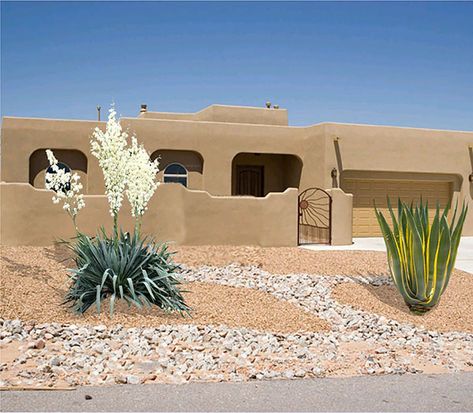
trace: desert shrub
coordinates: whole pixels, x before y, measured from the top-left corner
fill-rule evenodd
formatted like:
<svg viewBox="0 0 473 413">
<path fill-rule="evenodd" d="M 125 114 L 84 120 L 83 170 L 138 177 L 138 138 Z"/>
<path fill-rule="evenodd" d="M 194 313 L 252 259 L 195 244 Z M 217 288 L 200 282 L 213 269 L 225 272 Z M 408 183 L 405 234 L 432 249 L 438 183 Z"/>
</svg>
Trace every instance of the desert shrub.
<svg viewBox="0 0 473 413">
<path fill-rule="evenodd" d="M 460 211 L 456 206 L 449 224 L 447 218 L 449 211 L 448 205 L 441 213 L 438 204 L 432 223 L 429 219 L 428 206 L 421 201 L 419 206 L 408 205 L 398 200 L 397 217 L 388 201 L 388 207 L 392 222 L 392 228 L 390 228 L 382 212 L 375 208 L 379 224 L 381 228 L 387 249 L 388 262 L 393 281 L 404 299 L 406 304 L 413 313 L 422 314 L 430 310 L 437 305 L 443 292 L 447 287 L 455 262 L 463 226 L 468 208 L 464 203 Z"/>
<path fill-rule="evenodd" d="M 109 237 L 103 229 L 93 238 L 82 233 L 77 224 L 78 213 L 86 206 L 85 198 L 81 192 L 82 187 L 79 174 L 64 171 L 51 150 L 45 150 L 50 164 L 50 171 L 46 175 L 46 188 L 55 192 L 51 198 L 55 204 L 63 203 L 62 207 L 71 217 L 76 233 L 76 239 L 68 244 L 73 251 L 76 268 L 71 270 L 71 285 L 65 299 L 77 312 L 83 313 L 95 303 L 99 313 L 103 299 L 110 297 L 110 313 L 113 314 L 116 300 L 123 299 L 130 305 L 141 307 L 154 305 L 168 311 L 177 311 L 182 314 L 189 313 L 190 309 L 185 303 L 180 290 L 176 272 L 179 268 L 172 260 L 166 244 L 157 244 L 151 239 L 141 236 L 141 221 L 159 184 L 157 177 L 159 163 L 157 159 L 151 160 L 149 153 L 138 141 L 135 135 L 130 136 L 123 130 L 114 107 L 110 109 L 105 131 L 97 126 L 90 139 L 92 155 L 96 157 L 104 177 L 105 194 L 109 204 L 109 210 L 113 220 L 113 235 Z M 132 235 L 121 231 L 118 221 L 119 212 L 126 196 L 128 200 L 134 222 L 134 231 Z"/>
<path fill-rule="evenodd" d="M 71 269 L 71 287 L 66 296 L 66 303 L 70 303 L 77 312 L 83 313 L 94 304 L 100 313 L 102 300 L 110 296 L 110 313 L 113 314 L 116 300 L 121 299 L 139 308 L 156 306 L 164 310 L 188 313 L 190 309 L 185 303 L 179 287 L 180 282 L 176 276 L 176 271 L 180 268 L 174 262 L 166 244 L 158 244 L 145 238 L 141 239 L 137 234 L 133 235 L 126 233 L 120 232 L 117 239 L 107 236 L 103 228 L 96 237 L 92 238 L 85 235 L 80 235 L 75 242 L 71 243 L 70 247 L 73 252 L 76 269 Z"/>
</svg>

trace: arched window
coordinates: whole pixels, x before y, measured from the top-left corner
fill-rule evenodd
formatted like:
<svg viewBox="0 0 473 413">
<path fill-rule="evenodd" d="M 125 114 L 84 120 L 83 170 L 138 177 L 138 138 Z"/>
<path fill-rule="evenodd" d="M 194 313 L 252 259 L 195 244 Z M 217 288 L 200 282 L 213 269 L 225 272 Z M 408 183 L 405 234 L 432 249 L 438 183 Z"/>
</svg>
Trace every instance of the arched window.
<svg viewBox="0 0 473 413">
<path fill-rule="evenodd" d="M 176 163 L 172 163 L 167 166 L 164 170 L 164 183 L 179 183 L 186 187 L 187 187 L 187 181 L 188 173 L 185 167 L 180 164 Z"/>
<path fill-rule="evenodd" d="M 65 173 L 71 172 L 71 169 L 67 164 L 60 162 L 57 163 L 58 168 L 64 170 Z M 46 171 L 46 174 L 53 174 L 57 173 L 53 170 L 52 166 L 49 166 Z M 70 189 L 70 183 L 66 183 L 64 186 L 65 187 L 60 189 L 62 190 L 69 191 Z M 47 179 L 45 177 L 46 184 L 49 183 Z"/>
</svg>

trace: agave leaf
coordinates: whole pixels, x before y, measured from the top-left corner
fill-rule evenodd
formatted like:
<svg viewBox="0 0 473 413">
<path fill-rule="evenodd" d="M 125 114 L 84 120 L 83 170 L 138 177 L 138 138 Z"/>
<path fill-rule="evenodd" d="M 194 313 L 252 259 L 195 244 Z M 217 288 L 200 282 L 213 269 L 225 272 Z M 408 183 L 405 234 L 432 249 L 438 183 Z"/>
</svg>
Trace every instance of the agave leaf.
<svg viewBox="0 0 473 413">
<path fill-rule="evenodd" d="M 405 209 L 406 217 L 409 227 L 411 235 L 411 273 L 416 282 L 416 298 L 423 301 L 426 297 L 426 292 L 424 264 L 424 246 L 420 234 L 421 228 L 419 228 L 411 209 Z"/>
<path fill-rule="evenodd" d="M 466 219 L 466 215 L 468 211 L 468 206 L 463 202 L 462 210 L 455 225 L 453 218 L 450 228 L 451 231 L 453 229 L 451 237 L 451 259 L 448 266 L 448 273 L 451 273 L 454 267 L 458 251 L 459 246 L 461 239 L 461 235 L 465 219 Z M 458 208 L 456 204 L 455 210 Z M 456 213 L 455 211 L 454 217 L 455 218 Z"/>
<path fill-rule="evenodd" d="M 439 206 L 437 205 L 436 213 L 434 218 L 432 222 L 432 226 L 430 230 L 430 234 L 427 247 L 426 253 L 426 260 L 427 266 L 426 271 L 428 275 L 427 293 L 429 296 L 436 281 L 437 265 L 438 257 L 440 246 L 441 239 L 440 238 L 440 227 Z"/>
<path fill-rule="evenodd" d="M 449 279 L 448 266 L 451 256 L 450 250 L 451 248 L 451 238 L 448 223 L 446 217 L 442 216 L 440 223 L 441 228 L 440 233 L 438 256 L 436 264 L 435 279 L 434 283 L 435 289 L 429 302 L 436 303 L 445 289 Z"/>
</svg>

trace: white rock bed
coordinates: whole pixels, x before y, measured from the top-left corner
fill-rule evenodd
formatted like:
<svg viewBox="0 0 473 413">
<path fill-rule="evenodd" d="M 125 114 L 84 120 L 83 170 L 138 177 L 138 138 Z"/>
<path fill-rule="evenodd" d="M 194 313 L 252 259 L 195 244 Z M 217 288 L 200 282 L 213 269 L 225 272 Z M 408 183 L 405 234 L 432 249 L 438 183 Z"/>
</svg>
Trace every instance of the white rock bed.
<svg viewBox="0 0 473 413">
<path fill-rule="evenodd" d="M 281 334 L 224 326 L 168 325 L 155 328 L 125 328 L 119 325 L 113 327 L 64 325 L 55 323 L 30 326 L 18 320 L 0 320 L 0 343 L 3 348 L 20 342 L 22 351 L 13 362 L 0 365 L 0 387 L 17 386 L 67 386 L 155 382 L 182 383 L 193 381 L 238 381 L 283 378 L 299 378 L 369 374 L 435 373 L 473 370 L 473 334 L 456 332 L 440 333 L 397 322 L 378 315 L 356 310 L 331 298 L 332 287 L 340 283 L 369 283 L 376 285 L 391 283 L 388 278 L 373 277 L 317 276 L 304 274 L 274 275 L 258 268 L 231 265 L 224 267 L 202 267 L 198 269 L 183 269 L 184 281 L 201 281 L 262 290 L 288 301 L 328 321 L 332 329 L 326 332 Z"/>
</svg>

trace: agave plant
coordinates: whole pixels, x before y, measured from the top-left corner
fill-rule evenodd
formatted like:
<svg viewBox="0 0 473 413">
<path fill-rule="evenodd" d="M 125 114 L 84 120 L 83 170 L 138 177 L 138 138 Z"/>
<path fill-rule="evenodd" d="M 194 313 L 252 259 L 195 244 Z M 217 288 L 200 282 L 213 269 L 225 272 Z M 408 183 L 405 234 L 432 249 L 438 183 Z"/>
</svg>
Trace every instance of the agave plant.
<svg viewBox="0 0 473 413">
<path fill-rule="evenodd" d="M 116 300 L 121 299 L 125 300 L 128 304 L 141 308 L 145 306 L 151 307 L 155 305 L 164 310 L 189 314 L 190 308 L 185 304 L 176 274 L 179 266 L 173 263 L 171 254 L 166 244 L 157 244 L 148 239 L 122 232 L 117 237 L 109 238 L 103 228 L 96 237 L 91 238 L 83 234 L 79 234 L 76 242 L 69 245 L 73 252 L 76 269 L 71 269 L 71 286 L 65 298 L 65 303 L 69 303 L 79 313 L 83 313 L 94 304 L 100 314 L 101 304 L 105 298 L 110 297 L 110 314 L 113 315 Z"/>
<path fill-rule="evenodd" d="M 428 204 L 423 204 L 422 199 L 418 206 L 408 205 L 398 200 L 398 212 L 396 217 L 388 198 L 388 207 L 392 221 L 392 229 L 388 224 L 382 212 L 375 207 L 377 218 L 382 231 L 386 246 L 390 271 L 393 280 L 410 310 L 416 314 L 423 314 L 435 307 L 439 301 L 448 284 L 455 262 L 463 226 L 468 208 L 464 203 L 459 212 L 457 202 L 450 224 L 447 219 L 449 211 L 448 205 L 441 213 L 438 204 L 433 222 L 429 222 Z"/>
</svg>

